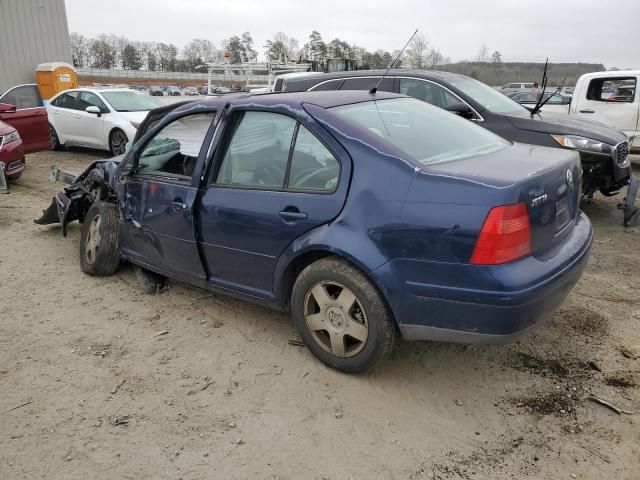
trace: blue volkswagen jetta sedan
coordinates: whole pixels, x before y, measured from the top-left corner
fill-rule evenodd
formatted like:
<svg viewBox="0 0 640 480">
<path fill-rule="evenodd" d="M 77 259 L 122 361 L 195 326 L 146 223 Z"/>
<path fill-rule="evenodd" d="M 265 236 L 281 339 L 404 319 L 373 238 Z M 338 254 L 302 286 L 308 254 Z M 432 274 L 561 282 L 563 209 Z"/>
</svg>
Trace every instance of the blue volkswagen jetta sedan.
<svg viewBox="0 0 640 480">
<path fill-rule="evenodd" d="M 234 96 L 169 106 L 151 112 L 141 126 L 132 147 L 124 156 L 96 162 L 57 195 L 37 223 L 62 223 L 81 221 L 80 263 L 83 271 L 92 275 L 112 275 L 124 259 L 158 280 L 168 277 L 291 312 L 299 334 L 312 353 L 329 366 L 345 372 L 364 372 L 389 355 L 398 339 L 488 343 L 507 342 L 551 316 L 577 282 L 587 262 L 592 236 L 590 221 L 579 209 L 582 170 L 577 152 L 512 143 L 453 114 L 406 96 L 384 92 L 343 91 Z"/>
</svg>

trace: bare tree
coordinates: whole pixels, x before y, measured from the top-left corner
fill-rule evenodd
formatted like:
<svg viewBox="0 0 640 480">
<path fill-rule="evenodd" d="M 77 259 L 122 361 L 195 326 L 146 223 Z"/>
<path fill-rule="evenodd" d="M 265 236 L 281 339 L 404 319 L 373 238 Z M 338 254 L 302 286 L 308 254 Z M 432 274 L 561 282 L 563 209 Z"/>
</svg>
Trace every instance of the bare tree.
<svg viewBox="0 0 640 480">
<path fill-rule="evenodd" d="M 489 60 L 489 50 L 485 43 L 480 48 L 476 57 L 476 61 L 479 62 L 488 62 Z"/>
<path fill-rule="evenodd" d="M 429 43 L 421 33 L 417 33 L 414 37 L 411 42 L 406 54 L 408 65 L 413 68 L 422 69 L 426 67 L 429 53 Z"/>
</svg>

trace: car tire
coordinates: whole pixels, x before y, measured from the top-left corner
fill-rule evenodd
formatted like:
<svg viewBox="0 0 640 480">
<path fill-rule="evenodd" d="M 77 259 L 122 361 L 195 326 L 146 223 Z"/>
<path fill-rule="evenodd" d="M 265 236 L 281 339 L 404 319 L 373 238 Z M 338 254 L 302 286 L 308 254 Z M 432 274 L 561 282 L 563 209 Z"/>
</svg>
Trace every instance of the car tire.
<svg viewBox="0 0 640 480">
<path fill-rule="evenodd" d="M 96 202 L 90 208 L 85 216 L 82 226 L 80 246 L 80 264 L 83 272 L 95 276 L 108 276 L 114 274 L 119 267 L 120 259 L 118 248 L 118 211 L 115 205 L 103 202 Z"/>
<path fill-rule="evenodd" d="M 315 262 L 304 269 L 297 278 L 292 291 L 291 304 L 292 317 L 298 332 L 304 343 L 317 358 L 330 367 L 346 373 L 362 373 L 371 370 L 381 361 L 391 354 L 399 340 L 399 333 L 388 305 L 375 285 L 358 269 L 348 262 L 337 257 L 329 257 Z"/>
<path fill-rule="evenodd" d="M 11 175 L 7 175 L 6 179 L 12 182 L 17 180 L 22 177 L 22 176 L 24 172 L 22 170 L 22 172 L 15 174 Z"/>
<path fill-rule="evenodd" d="M 126 146 L 129 140 L 125 132 L 117 128 L 112 130 L 109 136 L 109 148 L 113 156 L 118 156 L 124 154 L 126 151 Z"/>
<path fill-rule="evenodd" d="M 64 145 L 60 143 L 59 138 L 55 129 L 50 123 L 49 126 L 50 136 L 51 142 L 50 149 L 53 151 L 57 151 L 62 150 L 64 149 Z"/>
</svg>

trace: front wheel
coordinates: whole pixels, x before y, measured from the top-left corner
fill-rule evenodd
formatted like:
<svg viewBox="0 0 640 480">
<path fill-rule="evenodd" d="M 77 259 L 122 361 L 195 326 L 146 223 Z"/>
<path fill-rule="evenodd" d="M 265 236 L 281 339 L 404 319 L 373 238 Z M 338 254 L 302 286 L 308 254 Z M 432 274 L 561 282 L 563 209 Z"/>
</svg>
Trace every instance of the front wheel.
<svg viewBox="0 0 640 480">
<path fill-rule="evenodd" d="M 82 271 L 92 276 L 106 276 L 114 274 L 118 268 L 120 260 L 118 249 L 118 211 L 115 205 L 102 202 L 95 202 L 86 214 L 82 226 L 80 246 L 80 262 Z"/>
<path fill-rule="evenodd" d="M 331 257 L 314 262 L 301 272 L 297 279 L 292 292 L 291 307 L 294 322 L 299 334 L 311 352 L 323 362 L 334 369 L 348 373 L 361 373 L 373 369 L 375 365 L 391 354 L 398 340 L 398 332 L 391 313 L 384 299 L 378 290 L 362 272 L 346 261 L 335 257 Z"/>
<path fill-rule="evenodd" d="M 59 138 L 56 131 L 54 127 L 50 124 L 49 126 L 50 136 L 50 149 L 53 151 L 58 151 L 63 149 L 63 145 L 60 143 Z"/>
<path fill-rule="evenodd" d="M 109 136 L 109 148 L 113 156 L 117 156 L 122 155 L 126 152 L 126 146 L 128 142 L 127 136 L 122 130 L 118 129 L 114 129 Z"/>
</svg>

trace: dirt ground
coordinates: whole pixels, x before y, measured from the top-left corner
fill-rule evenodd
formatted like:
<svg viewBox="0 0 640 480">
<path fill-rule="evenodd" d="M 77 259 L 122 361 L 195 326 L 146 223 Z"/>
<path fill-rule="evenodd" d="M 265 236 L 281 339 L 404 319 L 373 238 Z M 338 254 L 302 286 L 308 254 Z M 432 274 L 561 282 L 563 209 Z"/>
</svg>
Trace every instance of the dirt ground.
<svg viewBox="0 0 640 480">
<path fill-rule="evenodd" d="M 303 348 L 287 344 L 297 336 L 287 315 L 173 282 L 167 292 L 157 296 L 142 295 L 130 266 L 123 265 L 115 277 L 91 278 L 81 273 L 78 262 L 79 225 L 71 225 L 68 239 L 61 236 L 59 227 L 32 224 L 58 187 L 46 179 L 52 163 L 78 171 L 103 152 L 69 151 L 29 155 L 29 169 L 8 194 L 0 197 L 0 479 L 185 479 L 574 479 L 640 479 L 640 301 L 640 227 L 624 229 L 615 205 L 621 198 L 597 198 L 583 207 L 595 225 L 595 240 L 587 272 L 554 319 L 520 343 L 508 346 L 468 346 L 433 343 L 403 343 L 392 359 L 368 376 L 347 376 L 324 367 Z M 630 413 L 618 414 L 585 398 L 593 394 Z"/>
</svg>

